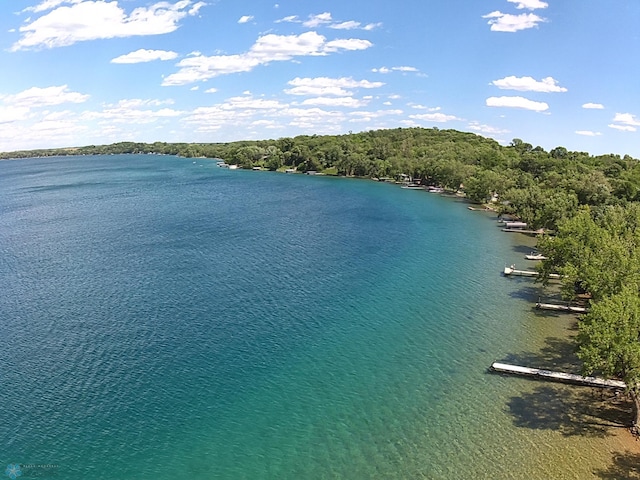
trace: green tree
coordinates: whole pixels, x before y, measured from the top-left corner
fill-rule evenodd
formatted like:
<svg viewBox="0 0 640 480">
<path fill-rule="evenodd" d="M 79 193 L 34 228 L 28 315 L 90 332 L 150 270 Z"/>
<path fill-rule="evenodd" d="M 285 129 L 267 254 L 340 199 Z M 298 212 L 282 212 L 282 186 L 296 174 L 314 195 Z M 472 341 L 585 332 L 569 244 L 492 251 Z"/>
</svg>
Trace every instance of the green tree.
<svg viewBox="0 0 640 480">
<path fill-rule="evenodd" d="M 635 411 L 632 425 L 637 429 L 640 418 L 640 298 L 636 287 L 625 286 L 620 292 L 607 298 L 592 306 L 590 312 L 583 317 L 579 323 L 578 344 L 578 357 L 584 362 L 583 367 L 584 374 L 598 373 L 608 378 L 618 378 L 624 381 L 635 405 Z"/>
</svg>

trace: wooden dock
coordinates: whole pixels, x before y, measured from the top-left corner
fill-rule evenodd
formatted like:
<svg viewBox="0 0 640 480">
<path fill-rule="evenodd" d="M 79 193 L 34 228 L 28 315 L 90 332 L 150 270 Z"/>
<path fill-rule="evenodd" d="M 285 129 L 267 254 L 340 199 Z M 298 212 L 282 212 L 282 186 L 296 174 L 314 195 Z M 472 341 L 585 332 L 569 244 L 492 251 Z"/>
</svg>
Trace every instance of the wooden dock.
<svg viewBox="0 0 640 480">
<path fill-rule="evenodd" d="M 543 369 L 533 368 L 494 362 L 489 369 L 496 372 L 530 376 L 563 383 L 567 383 L 593 387 L 623 389 L 627 388 L 625 382 L 617 380 L 612 380 L 589 376 L 585 377 L 580 375 L 561 372 L 556 372 Z"/>
<path fill-rule="evenodd" d="M 536 235 L 545 233 L 545 231 L 541 229 L 539 230 L 531 230 L 519 228 L 502 228 L 501 230 L 504 232 L 515 233 L 519 233 L 531 235 Z"/>
<path fill-rule="evenodd" d="M 588 309 L 584 307 L 575 306 L 558 304 L 551 304 L 547 303 L 537 302 L 536 307 L 537 309 L 546 310 L 557 311 L 571 313 L 587 313 Z"/>
<path fill-rule="evenodd" d="M 505 276 L 512 276 L 510 275 L 516 276 L 535 277 L 539 277 L 539 272 L 535 271 L 525 270 L 519 270 L 515 269 L 515 265 L 510 265 L 512 266 L 505 267 L 503 272 Z M 549 278 L 556 279 L 562 278 L 559 274 L 549 274 Z"/>
</svg>

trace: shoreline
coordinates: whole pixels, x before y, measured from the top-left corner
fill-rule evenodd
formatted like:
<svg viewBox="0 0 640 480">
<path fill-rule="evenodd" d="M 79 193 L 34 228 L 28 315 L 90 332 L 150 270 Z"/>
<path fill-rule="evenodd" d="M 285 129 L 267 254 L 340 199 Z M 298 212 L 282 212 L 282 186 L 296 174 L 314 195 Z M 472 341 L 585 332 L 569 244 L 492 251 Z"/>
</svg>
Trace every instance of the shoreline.
<svg viewBox="0 0 640 480">
<path fill-rule="evenodd" d="M 602 453 L 602 462 L 593 470 L 593 478 L 640 478 L 634 474 L 639 468 L 632 465 L 640 465 L 640 440 L 631 433 L 629 426 L 632 419 L 632 401 L 626 393 L 616 395 L 606 389 L 585 386 L 565 385 L 538 379 L 521 377 L 531 386 L 521 391 L 523 397 L 538 394 L 544 391 L 545 398 L 536 403 L 542 410 L 531 414 L 539 418 L 554 418 L 561 415 L 567 423 L 569 418 L 574 425 L 571 429 L 572 434 L 577 431 L 578 439 L 586 452 L 596 447 L 596 451 Z M 535 311 L 535 298 L 539 295 L 554 295 L 553 286 L 545 287 L 531 279 L 517 279 L 529 293 L 526 299 L 532 308 L 528 321 L 539 319 L 552 318 L 554 322 L 551 327 L 554 331 L 552 336 L 546 335 L 542 345 L 532 338 L 527 341 L 534 355 L 528 359 L 540 363 L 525 366 L 564 371 L 570 373 L 579 372 L 579 361 L 573 350 L 573 343 L 576 331 L 577 314 L 572 314 Z M 537 242 L 537 238 L 526 234 L 512 236 L 512 244 L 516 249 L 523 250 L 533 247 Z M 566 412 L 553 410 L 559 406 L 567 408 Z M 518 357 L 522 354 L 511 352 L 509 356 Z M 558 427 L 561 431 L 566 425 Z"/>
</svg>

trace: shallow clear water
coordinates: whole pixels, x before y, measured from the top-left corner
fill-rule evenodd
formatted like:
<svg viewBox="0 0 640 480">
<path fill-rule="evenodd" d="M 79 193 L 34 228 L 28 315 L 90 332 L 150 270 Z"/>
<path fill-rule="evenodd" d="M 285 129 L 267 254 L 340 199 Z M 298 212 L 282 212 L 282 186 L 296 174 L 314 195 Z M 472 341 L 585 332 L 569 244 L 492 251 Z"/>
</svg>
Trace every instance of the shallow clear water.
<svg viewBox="0 0 640 480">
<path fill-rule="evenodd" d="M 505 263 L 522 262 L 522 249 L 484 213 L 472 212 L 457 200 L 367 181 L 219 169 L 213 161 L 157 156 L 107 156 L 39 159 L 0 162 L 0 385 L 0 462 L 57 466 L 42 473 L 68 479 L 444 478 L 586 478 L 610 456 L 605 435 L 564 430 L 563 418 L 541 423 L 534 410 L 545 407 L 541 399 L 564 395 L 564 388 L 486 373 L 493 360 L 538 354 L 552 339 L 566 337 L 572 322 L 564 318 L 531 315 L 531 281 L 510 280 L 499 275 Z"/>
</svg>

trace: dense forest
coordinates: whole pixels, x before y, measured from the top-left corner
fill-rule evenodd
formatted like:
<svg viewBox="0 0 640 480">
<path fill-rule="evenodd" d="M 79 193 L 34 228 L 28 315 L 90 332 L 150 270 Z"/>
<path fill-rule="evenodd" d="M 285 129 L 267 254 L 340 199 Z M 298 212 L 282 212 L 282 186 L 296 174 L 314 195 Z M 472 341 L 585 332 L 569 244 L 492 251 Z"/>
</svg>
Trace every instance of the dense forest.
<svg viewBox="0 0 640 480">
<path fill-rule="evenodd" d="M 577 352 L 584 365 L 584 373 L 620 378 L 625 381 L 636 406 L 636 415 L 632 427 L 637 433 L 640 410 L 640 161 L 631 157 L 612 154 L 593 156 L 585 152 L 574 152 L 560 146 L 548 151 L 515 138 L 508 147 L 475 134 L 449 130 L 414 128 L 400 128 L 332 136 L 302 136 L 269 140 L 203 144 L 140 143 L 124 142 L 110 145 L 0 153 L 0 159 L 42 156 L 141 153 L 150 153 L 221 159 L 244 168 L 258 167 L 271 170 L 294 169 L 300 172 L 314 171 L 335 175 L 398 179 L 410 177 L 423 185 L 434 185 L 463 194 L 472 202 L 485 203 L 494 200 L 492 207 L 500 214 L 512 214 L 544 234 L 539 235 L 538 248 L 547 259 L 540 264 L 541 281 L 548 282 L 550 273 L 561 273 L 564 297 L 571 300 L 578 295 L 588 298 L 590 310 L 578 321 Z"/>
<path fill-rule="evenodd" d="M 338 175 L 378 178 L 397 178 L 402 173 L 426 185 L 437 185 L 452 191 L 462 190 L 471 201 L 483 203 L 496 194 L 501 212 L 515 214 L 535 229 L 556 230 L 559 221 L 574 216 L 582 204 L 591 206 L 620 205 L 640 200 L 640 162 L 629 156 L 610 155 L 592 156 L 584 152 L 572 152 L 560 146 L 548 152 L 516 138 L 506 148 L 493 140 L 478 135 L 451 130 L 412 128 L 401 128 L 333 136 L 302 136 L 272 140 L 246 141 L 227 143 L 197 144 L 155 142 L 150 144 L 126 142 L 109 145 L 2 153 L 0 159 L 55 155 L 151 153 L 196 157 L 219 158 L 244 168 L 260 167 L 271 170 L 293 168 L 300 172 L 315 171 Z"/>
</svg>

